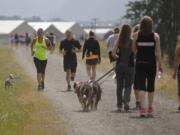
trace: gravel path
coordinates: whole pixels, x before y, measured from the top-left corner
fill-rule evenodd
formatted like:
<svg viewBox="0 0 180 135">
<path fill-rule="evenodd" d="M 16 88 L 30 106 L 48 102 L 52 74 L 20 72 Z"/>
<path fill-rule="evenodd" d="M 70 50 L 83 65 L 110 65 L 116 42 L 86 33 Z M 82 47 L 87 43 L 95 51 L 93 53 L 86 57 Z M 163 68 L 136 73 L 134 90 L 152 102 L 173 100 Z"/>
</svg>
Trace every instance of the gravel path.
<svg viewBox="0 0 180 135">
<path fill-rule="evenodd" d="M 137 112 L 133 111 L 129 113 L 117 113 L 114 111 L 116 108 L 116 95 L 115 86 L 112 80 L 109 80 L 102 85 L 103 90 L 102 99 L 98 107 L 98 111 L 87 113 L 82 112 L 77 98 L 74 92 L 66 92 L 65 74 L 62 67 L 62 58 L 61 58 L 55 54 L 49 56 L 49 58 L 46 73 L 46 79 L 45 83 L 46 87 L 46 93 L 48 98 L 54 107 L 57 113 L 65 122 L 69 135 L 180 135 L 180 114 L 175 111 L 177 103 L 166 98 L 162 95 L 156 95 L 155 99 L 156 109 L 156 113 L 154 118 L 147 118 L 145 119 L 139 118 Z M 30 55 L 30 51 L 23 48 L 19 48 L 16 52 L 15 50 L 17 60 L 25 70 L 29 76 L 35 79 L 36 73 L 35 68 Z M 77 76 L 76 80 L 87 80 L 85 71 L 85 67 L 82 65 L 78 65 Z M 134 103 L 131 103 L 131 106 L 134 106 Z"/>
</svg>

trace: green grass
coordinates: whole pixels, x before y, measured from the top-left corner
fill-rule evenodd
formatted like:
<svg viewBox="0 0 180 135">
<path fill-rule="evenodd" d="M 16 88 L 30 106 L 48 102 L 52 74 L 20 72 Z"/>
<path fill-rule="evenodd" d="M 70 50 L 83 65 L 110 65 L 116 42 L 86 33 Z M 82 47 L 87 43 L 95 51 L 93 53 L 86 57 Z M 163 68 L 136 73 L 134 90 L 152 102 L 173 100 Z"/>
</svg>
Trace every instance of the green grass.
<svg viewBox="0 0 180 135">
<path fill-rule="evenodd" d="M 25 75 L 21 67 L 15 62 L 13 51 L 4 47 L 0 47 L 0 64 L 1 62 L 0 71 L 0 135 L 50 135 L 48 134 L 57 135 L 65 135 L 67 134 L 65 130 L 64 125 L 61 119 L 56 115 L 54 110 L 47 100 L 45 95 L 43 94 L 45 93 L 37 92 L 37 91 L 34 87 L 34 82 L 29 77 Z M 21 78 L 20 79 L 15 81 L 15 83 L 14 87 L 6 90 L 4 88 L 4 81 L 6 77 L 7 77 L 9 73 L 14 73 L 12 74 L 17 75 Z"/>
</svg>

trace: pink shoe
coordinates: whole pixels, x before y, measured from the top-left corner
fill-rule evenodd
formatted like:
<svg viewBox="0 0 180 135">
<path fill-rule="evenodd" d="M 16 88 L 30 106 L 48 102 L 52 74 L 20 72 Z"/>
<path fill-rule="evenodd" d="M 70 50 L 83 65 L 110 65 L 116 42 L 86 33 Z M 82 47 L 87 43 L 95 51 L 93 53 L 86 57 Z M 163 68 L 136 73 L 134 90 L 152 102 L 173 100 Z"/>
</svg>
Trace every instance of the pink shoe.
<svg viewBox="0 0 180 135">
<path fill-rule="evenodd" d="M 154 113 L 154 108 L 153 107 L 149 107 L 148 110 L 148 115 L 153 115 Z"/>
<path fill-rule="evenodd" d="M 141 108 L 139 109 L 140 117 L 145 117 L 146 115 L 146 109 L 145 108 Z"/>
</svg>

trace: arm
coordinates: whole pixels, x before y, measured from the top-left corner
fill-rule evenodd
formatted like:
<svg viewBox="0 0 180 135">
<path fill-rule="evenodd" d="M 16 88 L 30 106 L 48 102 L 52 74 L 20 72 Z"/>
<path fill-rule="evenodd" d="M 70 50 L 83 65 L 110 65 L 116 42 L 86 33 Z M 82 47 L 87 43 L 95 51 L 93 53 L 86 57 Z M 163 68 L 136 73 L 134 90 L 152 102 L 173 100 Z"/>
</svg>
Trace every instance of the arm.
<svg viewBox="0 0 180 135">
<path fill-rule="evenodd" d="M 120 46 L 119 41 L 119 37 L 118 39 L 115 43 L 115 45 L 112 50 L 112 55 L 116 60 L 117 56 L 117 54 L 116 56 L 119 46 Z"/>
<path fill-rule="evenodd" d="M 110 37 L 108 37 L 107 41 L 106 39 L 107 46 L 107 50 L 108 52 L 110 41 Z"/>
<path fill-rule="evenodd" d="M 78 40 L 76 41 L 77 43 L 75 52 L 79 53 L 80 51 L 81 53 L 81 45 L 79 41 Z"/>
<path fill-rule="evenodd" d="M 180 46 L 177 46 L 175 50 L 174 63 L 174 70 L 172 78 L 173 76 L 173 79 L 176 79 L 177 72 L 179 64 L 180 56 Z"/>
<path fill-rule="evenodd" d="M 36 41 L 36 39 L 33 39 L 32 43 L 31 44 L 31 55 L 33 56 L 35 52 L 34 49 L 34 45 Z"/>
<path fill-rule="evenodd" d="M 155 51 L 156 59 L 158 63 L 158 67 L 160 72 L 164 72 L 163 71 L 161 63 L 161 53 L 160 42 L 160 38 L 158 34 L 156 33 L 155 32 L 155 36 L 156 46 Z"/>
<path fill-rule="evenodd" d="M 98 62 L 100 65 L 101 61 L 101 56 L 100 45 L 98 41 L 97 42 L 98 55 L 99 62 Z"/>
<path fill-rule="evenodd" d="M 82 54 L 82 59 L 84 59 L 86 50 L 87 49 L 87 45 L 85 44 L 87 44 L 87 40 L 84 42 Z"/>
<path fill-rule="evenodd" d="M 65 41 L 61 41 L 59 47 L 59 53 L 62 54 L 63 54 L 64 42 Z"/>
<path fill-rule="evenodd" d="M 137 51 L 137 47 L 136 42 L 138 37 L 138 33 L 134 33 L 133 35 L 132 48 L 134 55 L 136 55 Z"/>
<path fill-rule="evenodd" d="M 45 39 L 46 45 L 48 50 L 52 50 L 52 48 L 53 48 L 51 43 L 49 39 L 47 38 Z"/>
</svg>

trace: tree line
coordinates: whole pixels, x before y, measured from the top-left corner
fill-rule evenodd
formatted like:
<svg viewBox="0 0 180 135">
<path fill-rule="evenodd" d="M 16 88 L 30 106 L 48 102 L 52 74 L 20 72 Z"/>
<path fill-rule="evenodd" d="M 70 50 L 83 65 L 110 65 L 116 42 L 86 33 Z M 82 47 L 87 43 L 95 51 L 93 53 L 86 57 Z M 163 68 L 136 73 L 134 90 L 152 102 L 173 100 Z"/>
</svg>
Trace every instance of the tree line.
<svg viewBox="0 0 180 135">
<path fill-rule="evenodd" d="M 126 5 L 127 7 L 125 18 L 130 19 L 133 25 L 137 24 L 142 17 L 142 16 L 146 15 L 151 16 L 154 22 L 154 29 L 159 33 L 161 38 L 161 43 L 162 55 L 163 57 L 166 53 L 168 56 L 168 61 L 170 66 L 174 65 L 173 64 L 174 51 L 177 43 L 178 37 L 180 34 L 180 0 L 141 0 L 137 1 L 131 1 Z"/>
</svg>

